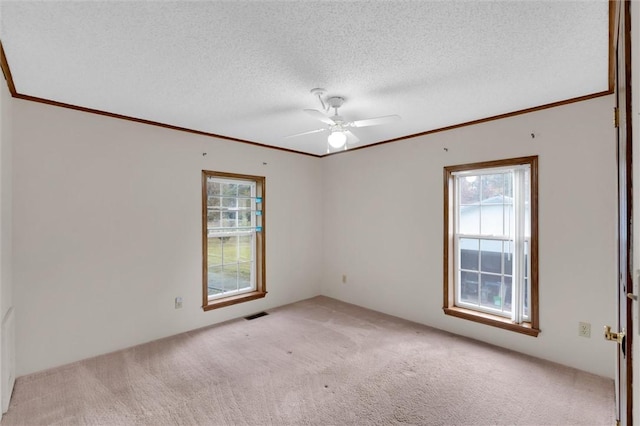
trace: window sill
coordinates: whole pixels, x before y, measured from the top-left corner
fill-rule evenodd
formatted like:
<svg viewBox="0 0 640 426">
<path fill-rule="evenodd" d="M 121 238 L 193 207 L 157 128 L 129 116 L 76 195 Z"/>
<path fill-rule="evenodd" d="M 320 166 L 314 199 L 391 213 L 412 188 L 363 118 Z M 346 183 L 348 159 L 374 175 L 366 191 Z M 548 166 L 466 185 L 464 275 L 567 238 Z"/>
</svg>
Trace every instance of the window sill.
<svg viewBox="0 0 640 426">
<path fill-rule="evenodd" d="M 253 291 L 250 292 L 239 294 L 209 301 L 202 307 L 204 311 L 207 311 L 228 306 L 245 302 L 265 297 L 267 293 L 266 291 Z"/>
<path fill-rule="evenodd" d="M 531 336 L 537 337 L 541 330 L 533 327 L 531 323 L 514 324 L 510 319 L 498 316 L 475 311 L 458 307 L 445 307 L 443 309 L 445 314 L 480 323 Z"/>
</svg>

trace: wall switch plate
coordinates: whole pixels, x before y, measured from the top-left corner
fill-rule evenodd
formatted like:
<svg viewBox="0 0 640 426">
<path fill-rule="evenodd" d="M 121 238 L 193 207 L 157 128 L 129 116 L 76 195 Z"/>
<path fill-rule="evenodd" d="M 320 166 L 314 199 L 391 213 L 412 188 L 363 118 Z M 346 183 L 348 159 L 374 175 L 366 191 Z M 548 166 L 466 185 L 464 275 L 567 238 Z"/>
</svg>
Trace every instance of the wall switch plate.
<svg viewBox="0 0 640 426">
<path fill-rule="evenodd" d="M 178 309 L 182 308 L 183 301 L 182 297 L 176 297 L 175 300 L 175 309 Z"/>
<path fill-rule="evenodd" d="M 590 338 L 591 334 L 591 324 L 586 322 L 579 322 L 578 333 L 579 336 L 584 337 Z"/>
</svg>

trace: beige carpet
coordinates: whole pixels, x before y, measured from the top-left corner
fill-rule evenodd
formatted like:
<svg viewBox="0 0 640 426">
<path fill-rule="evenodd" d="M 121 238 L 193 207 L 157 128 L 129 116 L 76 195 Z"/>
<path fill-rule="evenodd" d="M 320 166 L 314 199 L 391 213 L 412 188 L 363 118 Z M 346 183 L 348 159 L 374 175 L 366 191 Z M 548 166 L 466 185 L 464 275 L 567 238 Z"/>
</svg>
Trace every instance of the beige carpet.
<svg viewBox="0 0 640 426">
<path fill-rule="evenodd" d="M 429 425 L 614 425 L 614 392 L 612 380 L 480 343 L 324 297 L 319 297 L 268 311 L 270 315 L 251 320 L 242 319 L 180 335 L 28 376 L 18 378 L 9 410 L 1 425 L 71 424 L 104 425 L 137 424 L 285 425 L 404 424 Z"/>
</svg>

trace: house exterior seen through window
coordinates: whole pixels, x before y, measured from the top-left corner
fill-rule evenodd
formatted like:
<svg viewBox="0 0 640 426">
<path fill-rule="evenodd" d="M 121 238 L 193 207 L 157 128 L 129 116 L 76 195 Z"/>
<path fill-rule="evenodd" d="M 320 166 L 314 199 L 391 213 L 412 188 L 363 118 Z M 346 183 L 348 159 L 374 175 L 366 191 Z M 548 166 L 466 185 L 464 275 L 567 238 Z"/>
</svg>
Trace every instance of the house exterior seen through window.
<svg viewBox="0 0 640 426">
<path fill-rule="evenodd" d="M 447 314 L 533 335 L 538 334 L 537 275 L 537 156 L 516 159 L 445 167 L 445 260 L 444 309 Z"/>
<path fill-rule="evenodd" d="M 255 299 L 266 295 L 264 276 L 264 177 L 258 177 L 207 171 L 203 171 L 203 309 L 207 310 Z"/>
</svg>

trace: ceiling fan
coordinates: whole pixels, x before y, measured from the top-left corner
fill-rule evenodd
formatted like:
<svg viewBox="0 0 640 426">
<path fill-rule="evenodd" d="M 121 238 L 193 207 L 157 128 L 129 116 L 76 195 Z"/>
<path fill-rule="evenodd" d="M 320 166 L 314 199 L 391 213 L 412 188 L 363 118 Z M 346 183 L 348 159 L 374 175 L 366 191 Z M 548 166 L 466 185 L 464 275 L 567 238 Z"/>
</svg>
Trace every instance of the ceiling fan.
<svg viewBox="0 0 640 426">
<path fill-rule="evenodd" d="M 365 127 L 386 124 L 400 120 L 400 116 L 396 115 L 391 115 L 360 120 L 352 121 L 346 121 L 338 113 L 338 109 L 344 104 L 345 98 L 338 96 L 329 97 L 325 103 L 322 99 L 322 95 L 326 92 L 324 89 L 317 88 L 311 90 L 311 93 L 317 96 L 324 110 L 328 112 L 330 108 L 334 108 L 334 115 L 329 117 L 320 111 L 313 109 L 304 109 L 303 111 L 318 120 L 328 125 L 328 127 L 312 130 L 287 136 L 284 138 L 291 138 L 321 132 L 329 131 L 328 141 L 329 147 L 338 148 L 342 147 L 346 150 L 348 144 L 354 144 L 358 142 L 359 138 L 351 132 L 349 128 L 358 127 Z M 328 147 L 327 152 L 331 149 Z"/>
</svg>

